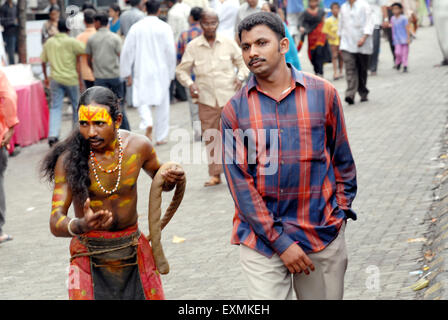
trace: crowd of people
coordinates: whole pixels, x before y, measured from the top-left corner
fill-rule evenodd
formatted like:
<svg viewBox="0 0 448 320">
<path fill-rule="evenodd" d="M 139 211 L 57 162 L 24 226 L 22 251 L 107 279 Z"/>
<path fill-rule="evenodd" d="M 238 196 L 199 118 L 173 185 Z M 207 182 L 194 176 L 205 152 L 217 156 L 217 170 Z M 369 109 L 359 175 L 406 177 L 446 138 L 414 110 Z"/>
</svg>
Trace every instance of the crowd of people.
<svg viewBox="0 0 448 320">
<path fill-rule="evenodd" d="M 71 246 L 71 261 L 81 280 L 81 288 L 69 288 L 70 299 L 100 298 L 164 299 L 163 290 L 147 238 L 142 236 L 137 227 L 137 176 L 142 169 L 153 178 L 161 167 L 153 145 L 165 145 L 169 132 L 170 106 L 174 91 L 188 101 L 195 140 L 203 140 L 207 148 L 209 178 L 204 184 L 205 188 L 222 184 L 221 175 L 225 175 L 235 206 L 232 243 L 240 245 L 242 270 L 248 282 L 249 296 L 254 299 L 290 299 L 294 289 L 299 299 L 342 299 L 347 258 L 344 231 L 349 218 L 356 220 L 356 213 L 350 208 L 357 191 L 356 169 L 346 132 L 342 104 L 335 86 L 323 79 L 324 63 L 333 63 L 333 81 L 342 78 L 344 67 L 347 84 L 344 101 L 354 105 L 356 92 L 363 102 L 368 100 L 367 76 L 377 73 L 380 29 L 390 42 L 394 68 L 407 73 L 409 46 L 421 21 L 413 0 L 279 1 L 274 2 L 226 0 L 129 0 L 131 8 L 121 13 L 121 8 L 114 3 L 107 11 L 99 10 L 89 2 L 84 3 L 80 13 L 74 17 L 66 17 L 54 2 L 48 9 L 50 19 L 42 27 L 42 67 L 45 85 L 51 92 L 48 144 L 50 149 L 42 164 L 42 173 L 54 186 L 50 223 L 52 233 L 59 237 L 74 237 Z M 18 119 L 15 113 L 17 98 L 0 70 L 1 100 L 0 123 L 2 147 L 0 157 L 0 242 L 11 240 L 10 236 L 2 233 L 4 218 L 3 172 L 6 167 L 6 148 Z M 280 145 L 263 144 L 265 153 L 257 156 L 257 164 L 250 163 L 245 138 L 235 134 L 229 136 L 224 132 L 254 129 L 271 133 L 273 128 Z M 9 28 L 16 27 L 17 7 L 8 0 L 1 10 L 9 64 L 15 63 Z M 73 130 L 69 137 L 59 142 L 64 96 L 70 98 L 73 114 Z M 163 172 L 165 178 L 164 191 L 172 190 L 179 181 L 186 181 L 183 170 L 173 166 Z M 123 271 L 98 271 L 94 262 L 109 261 L 112 255 L 130 276 L 123 281 L 113 280 L 117 275 L 123 277 Z M 137 107 L 141 122 L 138 126 L 146 135 L 133 134 L 126 112 L 126 106 Z M 306 39 L 314 74 L 302 72 L 298 53 Z M 267 174 L 268 167 L 262 160 L 275 152 L 279 166 L 275 172 Z M 68 219 L 67 213 L 73 201 L 76 217 Z M 149 263 L 139 268 L 137 254 Z M 162 5 L 167 9 L 166 17 L 162 16 Z M 116 239 L 115 247 L 105 240 Z M 90 239 L 80 242 L 80 234 Z M 110 256 L 90 257 L 113 252 Z M 259 139 L 249 135 L 249 142 Z M 215 161 L 229 156 L 229 161 Z M 241 164 L 235 154 L 244 158 Z"/>
</svg>

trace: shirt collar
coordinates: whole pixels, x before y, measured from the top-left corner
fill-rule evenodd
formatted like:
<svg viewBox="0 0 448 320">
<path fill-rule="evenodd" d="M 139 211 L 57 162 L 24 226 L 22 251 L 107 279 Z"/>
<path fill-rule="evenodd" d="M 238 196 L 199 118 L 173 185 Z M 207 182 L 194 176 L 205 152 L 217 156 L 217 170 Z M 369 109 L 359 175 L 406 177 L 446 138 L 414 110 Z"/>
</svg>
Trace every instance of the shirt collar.
<svg viewBox="0 0 448 320">
<path fill-rule="evenodd" d="M 304 79 L 303 73 L 297 69 L 289 63 L 287 63 L 287 65 L 291 70 L 291 72 L 292 78 L 295 83 L 295 84 L 299 84 L 305 88 L 306 88 L 306 85 Z M 257 84 L 256 78 L 254 74 L 251 74 L 247 84 L 248 90 L 249 91 L 253 89 L 254 88 L 256 88 Z"/>
<path fill-rule="evenodd" d="M 210 46 L 207 40 L 204 35 L 203 33 L 200 37 L 200 43 L 201 47 L 203 45 L 209 47 L 210 47 Z M 222 37 L 218 34 L 217 34 L 215 39 L 215 43 L 221 43 L 222 41 Z"/>
</svg>

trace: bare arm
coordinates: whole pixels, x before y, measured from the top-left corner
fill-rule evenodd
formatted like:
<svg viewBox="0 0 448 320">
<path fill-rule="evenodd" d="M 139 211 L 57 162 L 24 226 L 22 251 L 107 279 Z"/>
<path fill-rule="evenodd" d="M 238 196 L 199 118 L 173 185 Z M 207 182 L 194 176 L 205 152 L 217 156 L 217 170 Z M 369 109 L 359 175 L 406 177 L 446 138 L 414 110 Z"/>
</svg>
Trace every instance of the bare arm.
<svg viewBox="0 0 448 320">
<path fill-rule="evenodd" d="M 162 164 L 158 159 L 156 152 L 154 148 L 147 138 L 144 139 L 147 140 L 143 145 L 142 150 L 143 165 L 142 167 L 147 174 L 152 178 L 156 175 Z M 163 191 L 170 191 L 176 186 L 177 182 L 185 179 L 185 174 L 182 169 L 178 169 L 178 170 L 170 168 L 164 172 L 162 172 L 162 176 L 165 178 L 165 182 L 163 186 Z"/>
</svg>

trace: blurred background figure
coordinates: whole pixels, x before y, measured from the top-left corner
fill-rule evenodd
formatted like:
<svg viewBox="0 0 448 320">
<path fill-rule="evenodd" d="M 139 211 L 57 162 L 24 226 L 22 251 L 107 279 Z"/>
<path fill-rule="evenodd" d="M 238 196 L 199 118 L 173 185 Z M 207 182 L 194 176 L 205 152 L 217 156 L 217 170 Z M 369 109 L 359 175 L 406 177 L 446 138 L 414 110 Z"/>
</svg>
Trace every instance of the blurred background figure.
<svg viewBox="0 0 448 320">
<path fill-rule="evenodd" d="M 218 15 L 220 21 L 217 32 L 220 34 L 235 40 L 235 26 L 238 13 L 240 6 L 239 0 L 214 0 L 213 4 L 213 8 Z"/>
<path fill-rule="evenodd" d="M 96 29 L 94 23 L 94 19 L 96 12 L 92 9 L 86 9 L 84 12 L 84 18 L 85 30 L 76 37 L 76 39 L 86 45 L 90 37 L 96 33 Z M 93 72 L 88 63 L 86 54 L 82 54 L 82 55 L 78 57 L 81 74 L 82 79 L 84 83 L 84 87 L 80 89 L 82 94 L 84 90 L 93 86 L 95 80 Z"/>
<path fill-rule="evenodd" d="M 325 20 L 325 23 L 322 31 L 327 35 L 328 42 L 330 46 L 332 57 L 333 71 L 334 69 L 333 79 L 337 80 L 343 77 L 343 63 L 342 54 L 339 48 L 340 42 L 340 38 L 338 33 L 339 17 L 340 6 L 337 2 L 331 3 L 331 11 L 332 15 Z"/>
<path fill-rule="evenodd" d="M 326 38 L 326 34 L 322 32 L 326 14 L 324 9 L 319 6 L 319 0 L 309 0 L 309 6 L 300 17 L 299 22 L 299 30 L 301 37 L 299 47 L 301 47 L 306 35 L 308 38 L 308 55 L 316 75 L 323 77 L 323 67 L 324 63 L 332 61 L 330 49 Z"/>
<path fill-rule="evenodd" d="M 15 64 L 15 54 L 17 46 L 18 30 L 18 12 L 17 5 L 11 0 L 6 0 L 0 8 L 0 22 L 3 28 L 3 37 L 6 44 L 5 46 L 6 52 L 8 56 L 8 62 L 10 65 Z"/>
<path fill-rule="evenodd" d="M 285 30 L 286 36 L 288 38 L 289 42 L 289 50 L 285 56 L 286 62 L 289 63 L 294 66 L 297 70 L 301 70 L 300 60 L 299 59 L 298 53 L 295 42 L 288 29 L 285 23 L 286 22 L 283 22 Z M 270 12 L 277 14 L 278 14 L 278 9 L 274 3 L 264 2 L 261 7 L 261 11 Z"/>
<path fill-rule="evenodd" d="M 57 27 L 60 16 L 60 8 L 58 5 L 54 5 L 49 8 L 49 21 L 45 22 L 42 28 L 42 44 L 44 44 L 49 38 L 58 33 L 58 29 Z"/>
<path fill-rule="evenodd" d="M 109 6 L 109 19 L 110 17 L 109 23 L 109 27 L 110 31 L 114 33 L 121 34 L 120 29 L 120 20 L 121 10 L 120 6 L 116 3 L 113 4 Z"/>
</svg>

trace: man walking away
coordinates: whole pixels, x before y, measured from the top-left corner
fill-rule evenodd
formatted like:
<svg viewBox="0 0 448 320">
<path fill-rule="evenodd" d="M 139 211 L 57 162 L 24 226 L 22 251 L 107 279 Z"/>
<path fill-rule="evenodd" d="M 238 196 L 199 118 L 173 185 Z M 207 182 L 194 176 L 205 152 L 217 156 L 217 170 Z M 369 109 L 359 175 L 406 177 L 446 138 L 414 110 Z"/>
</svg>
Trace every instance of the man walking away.
<svg viewBox="0 0 448 320">
<path fill-rule="evenodd" d="M 85 48 L 84 44 L 68 35 L 69 31 L 67 27 L 66 19 L 63 18 L 58 21 L 58 27 L 59 33 L 48 39 L 43 47 L 41 56 L 43 73 L 45 80 L 45 86 L 51 90 L 51 99 L 48 142 L 51 148 L 54 144 L 59 141 L 59 137 L 61 124 L 63 101 L 64 95 L 67 94 L 71 102 L 73 113 L 73 125 L 77 124 L 77 107 L 79 92 L 79 88 L 83 86 L 81 76 L 78 71 L 79 67 L 77 66 L 78 56 L 85 53 Z M 46 62 L 50 63 L 51 80 L 47 77 L 46 66 Z"/>
<path fill-rule="evenodd" d="M 169 94 L 170 82 L 174 79 L 176 63 L 175 45 L 171 28 L 168 24 L 157 17 L 161 2 L 157 0 L 149 0 L 145 3 L 148 16 L 134 24 L 131 28 L 125 40 L 120 58 L 121 76 L 128 79 L 128 85 L 134 85 L 132 94 L 134 103 L 138 108 L 141 119 L 140 128 L 146 130 L 146 136 L 150 138 L 155 123 L 155 140 L 157 145 L 166 144 L 169 131 L 169 119 L 170 111 Z M 154 122 L 151 108 L 154 108 L 156 113 Z"/>
<path fill-rule="evenodd" d="M 122 44 L 121 37 L 112 32 L 108 27 L 108 15 L 104 12 L 99 12 L 94 17 L 95 26 L 97 31 L 88 41 L 86 47 L 86 52 L 88 64 L 93 70 L 96 86 L 102 86 L 111 89 L 119 99 L 120 103 L 123 120 L 120 127 L 121 129 L 130 130 L 129 122 L 126 113 L 124 101 L 124 87 L 122 82 L 120 79 L 120 55 Z"/>
</svg>

